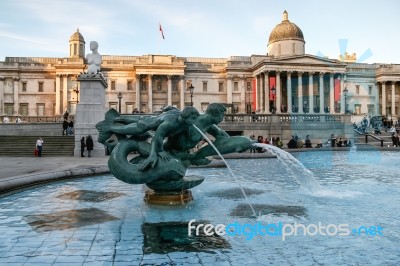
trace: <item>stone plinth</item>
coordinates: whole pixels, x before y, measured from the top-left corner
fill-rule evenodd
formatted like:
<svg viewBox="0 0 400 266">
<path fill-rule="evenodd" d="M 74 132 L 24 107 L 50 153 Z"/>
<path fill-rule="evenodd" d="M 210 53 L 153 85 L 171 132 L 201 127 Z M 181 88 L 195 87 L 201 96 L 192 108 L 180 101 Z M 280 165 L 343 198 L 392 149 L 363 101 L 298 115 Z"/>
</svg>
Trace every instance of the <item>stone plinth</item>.
<svg viewBox="0 0 400 266">
<path fill-rule="evenodd" d="M 77 104 L 74 129 L 75 131 L 75 143 L 74 156 L 79 157 L 81 156 L 81 145 L 80 141 L 82 137 L 86 137 L 91 134 L 94 143 L 94 147 L 91 156 L 96 157 L 105 156 L 105 148 L 103 144 L 98 143 L 98 132 L 94 125 L 103 120 L 106 111 L 105 104 L 105 90 L 107 87 L 107 83 L 101 73 L 94 74 L 84 73 L 78 76 L 78 80 L 80 83 L 80 102 Z M 87 154 L 86 147 L 85 149 L 85 154 Z"/>
</svg>

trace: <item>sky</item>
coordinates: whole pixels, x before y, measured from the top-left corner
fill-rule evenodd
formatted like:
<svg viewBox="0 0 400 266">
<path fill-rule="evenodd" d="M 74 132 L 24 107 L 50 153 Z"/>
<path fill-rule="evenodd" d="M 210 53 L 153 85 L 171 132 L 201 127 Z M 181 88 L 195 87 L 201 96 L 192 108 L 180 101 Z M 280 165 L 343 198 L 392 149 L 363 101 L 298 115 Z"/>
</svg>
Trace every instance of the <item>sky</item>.
<svg viewBox="0 0 400 266">
<path fill-rule="evenodd" d="M 69 39 L 78 27 L 86 42 L 86 53 L 90 52 L 88 43 L 94 40 L 99 43 L 99 53 L 103 55 L 121 55 L 138 56 L 151 54 L 174 55 L 180 57 L 226 58 L 234 56 L 266 55 L 268 39 L 273 28 L 281 22 L 283 10 L 287 10 L 290 21 L 300 27 L 304 35 L 306 54 L 325 56 L 335 59 L 344 52 L 356 53 L 359 63 L 400 63 L 400 17 L 397 13 L 400 9 L 400 0 L 338 0 L 332 1 L 318 0 L 186 0 L 6 0 L 0 0 L 0 62 L 7 57 L 69 57 Z M 159 29 L 161 23 L 165 39 L 162 39 Z"/>
</svg>

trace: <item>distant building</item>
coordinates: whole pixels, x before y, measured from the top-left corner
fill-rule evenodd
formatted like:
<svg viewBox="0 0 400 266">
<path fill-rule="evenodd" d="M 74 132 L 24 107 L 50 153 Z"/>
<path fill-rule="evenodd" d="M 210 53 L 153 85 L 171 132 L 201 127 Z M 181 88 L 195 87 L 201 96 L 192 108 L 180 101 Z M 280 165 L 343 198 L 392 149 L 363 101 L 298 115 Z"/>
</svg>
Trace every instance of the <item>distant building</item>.
<svg viewBox="0 0 400 266">
<path fill-rule="evenodd" d="M 345 54 L 337 60 L 305 54 L 305 41 L 302 30 L 289 20 L 285 10 L 282 22 L 275 27 L 269 37 L 267 55 L 235 56 L 220 58 L 180 57 L 173 55 L 158 55 L 124 56 L 103 55 L 101 69 L 108 82 L 106 93 L 106 107 L 118 109 L 118 93 L 122 93 L 121 106 L 122 113 L 131 113 L 136 108 L 146 113 L 159 112 L 164 105 L 171 105 L 181 108 L 191 104 L 190 85 L 195 87 L 192 98 L 194 106 L 203 112 L 211 102 L 221 102 L 231 106 L 230 112 L 245 113 L 305 113 L 309 114 L 342 113 L 346 111 L 362 118 L 366 115 L 390 115 L 394 120 L 399 116 L 400 76 L 400 65 L 370 64 L 356 63 L 356 54 Z M 67 110 L 73 115 L 79 99 L 79 85 L 76 81 L 76 76 L 85 70 L 85 41 L 78 29 L 69 39 L 69 57 L 63 58 L 31 57 L 7 57 L 0 64 L 0 114 L 30 116 L 46 116 L 61 115 Z"/>
</svg>

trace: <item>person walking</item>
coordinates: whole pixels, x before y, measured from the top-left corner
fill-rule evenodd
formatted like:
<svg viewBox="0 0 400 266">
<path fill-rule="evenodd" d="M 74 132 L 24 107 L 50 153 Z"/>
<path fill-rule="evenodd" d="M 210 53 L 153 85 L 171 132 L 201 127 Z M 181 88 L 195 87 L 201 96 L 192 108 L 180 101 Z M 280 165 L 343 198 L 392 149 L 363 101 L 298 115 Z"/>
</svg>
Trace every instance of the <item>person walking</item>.
<svg viewBox="0 0 400 266">
<path fill-rule="evenodd" d="M 36 144 L 36 148 L 38 151 L 38 157 L 42 157 L 42 150 L 43 144 L 44 142 L 42 138 L 41 137 L 37 140 Z"/>
<path fill-rule="evenodd" d="M 67 120 L 64 120 L 63 125 L 63 131 L 62 135 L 68 135 L 68 128 L 69 124 Z"/>
<path fill-rule="evenodd" d="M 85 137 L 82 137 L 80 141 L 81 143 L 81 157 L 86 157 L 84 156 L 85 144 Z"/>
<path fill-rule="evenodd" d="M 92 135 L 88 135 L 86 139 L 86 146 L 88 154 L 88 157 L 91 157 L 91 152 L 93 149 L 94 143 L 93 145 L 93 140 L 91 136 Z"/>
<path fill-rule="evenodd" d="M 69 124 L 68 122 L 68 126 L 67 133 L 68 131 L 67 135 L 72 135 L 74 132 L 74 124 L 73 120 L 70 120 Z"/>
</svg>

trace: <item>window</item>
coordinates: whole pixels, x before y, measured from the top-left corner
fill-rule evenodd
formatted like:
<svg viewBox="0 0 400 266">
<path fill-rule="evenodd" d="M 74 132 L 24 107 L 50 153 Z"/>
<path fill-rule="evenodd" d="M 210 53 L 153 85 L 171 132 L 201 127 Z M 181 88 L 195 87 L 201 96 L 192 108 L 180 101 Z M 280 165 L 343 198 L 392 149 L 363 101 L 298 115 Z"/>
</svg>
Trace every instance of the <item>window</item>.
<svg viewBox="0 0 400 266">
<path fill-rule="evenodd" d="M 251 91 L 251 82 L 247 82 L 247 91 Z"/>
<path fill-rule="evenodd" d="M 14 111 L 13 110 L 13 104 L 11 103 L 5 103 L 4 106 L 5 110 L 5 114 L 8 115 L 13 115 Z"/>
<path fill-rule="evenodd" d="M 370 84 L 368 87 L 368 94 L 371 95 L 372 95 L 372 87 Z"/>
<path fill-rule="evenodd" d="M 22 82 L 22 92 L 26 92 L 27 88 L 27 82 Z"/>
<path fill-rule="evenodd" d="M 292 46 L 292 51 L 294 55 L 295 53 L 295 43 L 293 43 Z"/>
<path fill-rule="evenodd" d="M 133 103 L 126 103 L 126 113 L 129 114 L 133 113 Z"/>
<path fill-rule="evenodd" d="M 128 80 L 127 83 L 127 90 L 133 90 L 133 81 L 132 80 Z"/>
<path fill-rule="evenodd" d="M 37 106 L 37 116 L 44 116 L 45 112 L 45 104 L 43 103 L 38 103 Z"/>
<path fill-rule="evenodd" d="M 203 81 L 203 92 L 207 92 L 207 82 L 205 81 Z"/>
<path fill-rule="evenodd" d="M 375 109 L 373 104 L 369 104 L 367 105 L 368 107 L 368 114 L 373 115 L 375 115 Z"/>
<path fill-rule="evenodd" d="M 141 103 L 141 110 L 139 110 L 143 113 L 146 113 L 147 109 L 147 104 L 145 103 Z"/>
<path fill-rule="evenodd" d="M 116 85 L 114 80 L 112 81 L 111 82 L 111 90 L 115 90 L 116 89 Z"/>
<path fill-rule="evenodd" d="M 77 44 L 74 44 L 74 51 L 73 55 L 77 55 Z"/>
<path fill-rule="evenodd" d="M 359 95 L 360 93 L 360 85 L 356 85 L 356 94 Z"/>
<path fill-rule="evenodd" d="M 240 104 L 239 102 L 234 102 L 233 105 L 233 110 L 232 110 L 234 114 L 238 113 L 239 112 L 239 108 Z"/>
<path fill-rule="evenodd" d="M 162 90 L 162 86 L 160 85 L 162 85 L 161 82 L 162 81 L 157 81 L 157 90 L 160 91 Z"/>
<path fill-rule="evenodd" d="M 142 92 L 146 92 L 147 90 L 147 81 L 142 81 L 141 84 L 141 90 Z"/>
<path fill-rule="evenodd" d="M 26 103 L 21 103 L 20 106 L 19 110 L 19 114 L 23 116 L 28 116 L 28 104 Z"/>
<path fill-rule="evenodd" d="M 354 113 L 357 114 L 361 114 L 361 104 L 355 104 L 354 106 L 355 110 Z"/>
<path fill-rule="evenodd" d="M 239 89 L 238 82 L 234 82 L 234 91 L 238 91 Z"/>
<path fill-rule="evenodd" d="M 172 82 L 172 91 L 178 91 L 178 86 L 177 82 L 173 81 L 175 82 Z"/>
<path fill-rule="evenodd" d="M 201 105 L 201 111 L 204 112 L 205 112 L 209 105 L 209 103 L 207 102 L 202 102 Z"/>
<path fill-rule="evenodd" d="M 38 82 L 38 92 L 43 92 L 43 82 Z"/>
<path fill-rule="evenodd" d="M 54 80 L 54 92 L 56 92 L 56 82 Z"/>
<path fill-rule="evenodd" d="M 223 88 L 224 83 L 223 82 L 219 82 L 219 92 L 224 92 L 224 86 Z"/>
<path fill-rule="evenodd" d="M 109 102 L 109 109 L 113 109 L 117 110 L 117 107 L 118 103 L 116 102 Z"/>
</svg>

